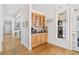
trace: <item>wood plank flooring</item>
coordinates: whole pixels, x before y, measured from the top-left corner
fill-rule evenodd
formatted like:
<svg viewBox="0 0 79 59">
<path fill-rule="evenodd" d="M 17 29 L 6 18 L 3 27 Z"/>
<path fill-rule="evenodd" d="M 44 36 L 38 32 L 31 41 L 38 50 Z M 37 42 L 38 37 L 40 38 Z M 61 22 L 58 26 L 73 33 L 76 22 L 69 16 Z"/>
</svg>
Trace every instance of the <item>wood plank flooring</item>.
<svg viewBox="0 0 79 59">
<path fill-rule="evenodd" d="M 12 39 L 10 35 L 6 35 L 4 36 L 5 38 L 3 44 L 3 51 L 0 53 L 3 55 L 23 55 L 28 54 L 28 50 L 22 45 L 21 46 L 21 41 L 20 40 L 16 35 L 15 39 Z"/>
<path fill-rule="evenodd" d="M 69 50 L 59 47 L 58 46 L 47 43 L 43 44 L 43 45 L 33 48 L 32 52 L 33 51 L 32 53 L 38 55 L 79 55 L 79 53 L 74 51 Z"/>
<path fill-rule="evenodd" d="M 6 38 L 3 43 L 3 52 L 2 50 L 1 55 L 79 55 L 79 53 L 74 51 L 68 50 L 54 45 L 47 43 L 43 44 L 32 49 L 32 51 L 28 51 L 23 45 L 21 45 L 20 39 L 16 37 L 12 42 L 12 38 L 11 40 L 9 36 L 5 36 Z"/>
</svg>

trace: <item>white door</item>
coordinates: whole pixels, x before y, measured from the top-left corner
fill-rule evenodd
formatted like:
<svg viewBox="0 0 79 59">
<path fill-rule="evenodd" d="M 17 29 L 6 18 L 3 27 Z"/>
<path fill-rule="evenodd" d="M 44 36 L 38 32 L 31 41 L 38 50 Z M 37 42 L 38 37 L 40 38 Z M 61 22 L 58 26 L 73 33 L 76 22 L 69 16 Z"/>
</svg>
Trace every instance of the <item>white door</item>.
<svg viewBox="0 0 79 59">
<path fill-rule="evenodd" d="M 75 10 L 74 9 L 74 14 L 73 25 L 74 23 L 73 30 L 73 35 L 72 33 L 73 40 L 72 44 L 73 46 L 73 50 L 78 51 L 79 51 L 79 9 Z"/>
</svg>

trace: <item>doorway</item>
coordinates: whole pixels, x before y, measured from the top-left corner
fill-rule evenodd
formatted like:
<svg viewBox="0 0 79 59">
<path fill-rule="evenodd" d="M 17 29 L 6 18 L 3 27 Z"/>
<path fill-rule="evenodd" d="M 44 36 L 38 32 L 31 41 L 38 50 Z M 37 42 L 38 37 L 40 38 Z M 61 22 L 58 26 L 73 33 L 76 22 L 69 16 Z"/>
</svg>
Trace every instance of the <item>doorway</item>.
<svg viewBox="0 0 79 59">
<path fill-rule="evenodd" d="M 4 21 L 3 34 L 4 38 L 3 45 L 3 50 L 7 50 L 13 48 L 12 37 L 12 22 L 10 21 L 6 21 L 4 19 Z"/>
</svg>

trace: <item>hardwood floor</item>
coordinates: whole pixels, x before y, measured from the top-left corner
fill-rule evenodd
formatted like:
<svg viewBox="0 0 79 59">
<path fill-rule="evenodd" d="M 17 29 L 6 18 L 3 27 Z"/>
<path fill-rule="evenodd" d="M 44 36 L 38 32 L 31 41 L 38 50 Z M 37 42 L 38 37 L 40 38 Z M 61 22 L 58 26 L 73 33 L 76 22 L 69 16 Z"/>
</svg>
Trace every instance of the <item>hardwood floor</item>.
<svg viewBox="0 0 79 59">
<path fill-rule="evenodd" d="M 79 53 L 74 51 L 68 50 L 54 45 L 46 43 L 36 47 L 31 50 L 33 51 L 29 51 L 22 45 L 21 45 L 20 41 L 21 40 L 16 37 L 14 40 L 10 39 L 10 37 L 9 36 L 5 36 L 6 38 L 3 43 L 3 52 L 2 50 L 1 55 L 79 55 Z"/>
<path fill-rule="evenodd" d="M 1 55 L 24 55 L 29 53 L 29 51 L 22 45 L 21 44 L 20 40 L 16 35 L 15 39 L 12 39 L 10 35 L 6 35 L 4 36 L 5 38 L 3 44 L 3 52 L 2 50 Z"/>
<path fill-rule="evenodd" d="M 58 46 L 46 43 L 42 45 L 34 48 L 33 48 L 32 52 L 33 51 L 32 53 L 38 55 L 36 54 L 41 55 L 79 55 L 79 53 L 74 51 L 69 50 L 59 47 Z"/>
</svg>

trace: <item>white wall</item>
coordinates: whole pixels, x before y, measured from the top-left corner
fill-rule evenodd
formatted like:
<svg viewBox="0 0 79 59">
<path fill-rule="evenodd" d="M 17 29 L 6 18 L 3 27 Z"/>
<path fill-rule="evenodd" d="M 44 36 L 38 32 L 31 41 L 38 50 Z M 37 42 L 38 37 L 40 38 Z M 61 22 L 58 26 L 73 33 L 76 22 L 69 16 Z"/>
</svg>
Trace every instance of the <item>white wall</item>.
<svg viewBox="0 0 79 59">
<path fill-rule="evenodd" d="M 23 27 L 23 24 L 22 24 L 24 21 L 28 21 L 29 24 L 29 5 L 26 5 L 24 9 L 22 9 L 21 15 L 21 44 L 23 44 L 28 50 L 29 48 L 29 27 Z M 31 33 L 30 32 L 30 34 L 31 34 Z"/>
<path fill-rule="evenodd" d="M 3 35 L 3 23 L 4 25 L 3 20 L 4 22 L 3 17 L 3 9 L 1 4 L 0 6 L 0 51 L 2 51 L 2 47 Z"/>
<path fill-rule="evenodd" d="M 12 28 L 11 22 L 5 22 L 4 27 L 4 33 L 11 33 L 11 29 L 12 31 L 11 27 Z"/>
<path fill-rule="evenodd" d="M 55 35 L 54 34 L 54 30 L 53 23 L 48 23 L 48 43 L 51 43 L 52 45 L 52 41 L 54 40 Z"/>
</svg>

